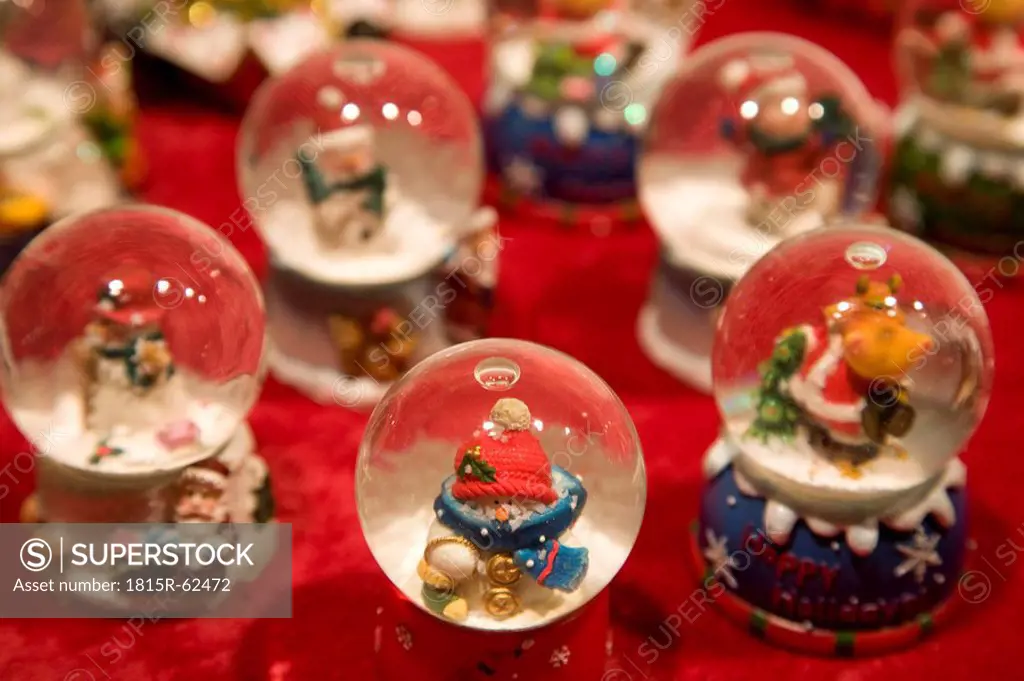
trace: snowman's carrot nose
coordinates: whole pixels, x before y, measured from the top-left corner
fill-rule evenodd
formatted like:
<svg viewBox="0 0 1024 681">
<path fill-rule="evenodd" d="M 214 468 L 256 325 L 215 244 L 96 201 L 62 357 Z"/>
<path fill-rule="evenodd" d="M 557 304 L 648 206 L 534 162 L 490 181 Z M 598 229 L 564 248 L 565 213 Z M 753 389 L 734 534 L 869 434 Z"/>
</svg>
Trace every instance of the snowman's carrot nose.
<svg viewBox="0 0 1024 681">
<path fill-rule="evenodd" d="M 495 517 L 499 522 L 503 522 L 509 520 L 509 513 L 507 509 L 503 506 L 498 506 L 495 511 Z"/>
</svg>

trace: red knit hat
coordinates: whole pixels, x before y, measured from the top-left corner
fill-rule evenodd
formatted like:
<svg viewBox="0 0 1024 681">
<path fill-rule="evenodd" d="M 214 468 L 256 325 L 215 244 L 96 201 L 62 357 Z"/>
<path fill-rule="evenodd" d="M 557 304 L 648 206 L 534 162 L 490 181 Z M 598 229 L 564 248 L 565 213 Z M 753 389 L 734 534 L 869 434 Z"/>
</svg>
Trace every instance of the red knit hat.
<svg viewBox="0 0 1024 681">
<path fill-rule="evenodd" d="M 513 497 L 519 500 L 551 504 L 559 498 L 552 485 L 551 465 L 545 452 L 530 429 L 532 418 L 526 405 L 518 399 L 504 398 L 495 404 L 490 414 L 492 429 L 482 436 L 472 441 L 458 452 L 454 462 L 457 479 L 452 489 L 453 497 L 465 501 L 488 496 Z"/>
</svg>

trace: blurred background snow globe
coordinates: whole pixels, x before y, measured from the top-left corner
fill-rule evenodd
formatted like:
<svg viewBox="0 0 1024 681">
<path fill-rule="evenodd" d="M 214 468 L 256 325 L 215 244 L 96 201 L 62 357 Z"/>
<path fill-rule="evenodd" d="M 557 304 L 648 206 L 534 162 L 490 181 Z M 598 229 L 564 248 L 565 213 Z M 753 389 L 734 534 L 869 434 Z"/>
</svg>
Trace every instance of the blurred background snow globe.
<svg viewBox="0 0 1024 681">
<path fill-rule="evenodd" d="M 36 238 L 11 266 L 0 294 L 0 348 L 3 358 L 2 385 L 4 402 L 18 428 L 47 461 L 71 474 L 86 478 L 138 478 L 175 474 L 187 465 L 211 457 L 231 439 L 256 398 L 263 375 L 264 324 L 262 298 L 251 271 L 233 247 L 211 229 L 188 216 L 164 208 L 136 205 L 97 211 L 65 219 Z"/>
</svg>

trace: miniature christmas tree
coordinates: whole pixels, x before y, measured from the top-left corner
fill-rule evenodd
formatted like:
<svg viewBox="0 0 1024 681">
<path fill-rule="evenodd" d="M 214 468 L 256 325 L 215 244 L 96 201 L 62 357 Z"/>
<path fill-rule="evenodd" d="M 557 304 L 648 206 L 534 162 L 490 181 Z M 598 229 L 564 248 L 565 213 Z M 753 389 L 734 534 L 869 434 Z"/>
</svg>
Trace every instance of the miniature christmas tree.
<svg viewBox="0 0 1024 681">
<path fill-rule="evenodd" d="M 777 436 L 788 440 L 794 435 L 801 410 L 783 388 L 785 381 L 791 377 L 800 366 L 805 353 L 807 340 L 805 335 L 791 328 L 783 333 L 777 341 L 771 357 L 760 366 L 761 383 L 756 394 L 757 416 L 748 433 L 765 441 L 769 436 Z"/>
</svg>

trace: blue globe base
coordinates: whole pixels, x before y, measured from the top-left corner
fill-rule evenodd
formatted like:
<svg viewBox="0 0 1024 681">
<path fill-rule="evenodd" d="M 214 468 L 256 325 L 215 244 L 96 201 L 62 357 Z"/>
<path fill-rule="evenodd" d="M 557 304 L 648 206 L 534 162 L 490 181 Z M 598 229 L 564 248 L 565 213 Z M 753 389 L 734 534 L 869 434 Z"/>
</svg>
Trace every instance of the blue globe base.
<svg viewBox="0 0 1024 681">
<path fill-rule="evenodd" d="M 702 580 L 704 595 L 730 617 L 769 642 L 810 653 L 828 655 L 874 655 L 909 646 L 932 632 L 935 626 L 945 620 L 956 597 L 957 582 L 963 570 L 967 541 L 965 522 L 966 497 L 963 489 L 947 489 L 958 521 L 946 529 L 929 515 L 915 531 L 897 531 L 880 524 L 877 547 L 865 556 L 851 549 L 842 533 L 827 538 L 812 532 L 803 520 L 798 520 L 784 545 L 769 540 L 764 523 L 766 500 L 744 495 L 737 486 L 731 464 L 710 480 L 702 498 L 700 519 L 691 527 L 691 551 L 693 563 Z"/>
</svg>

